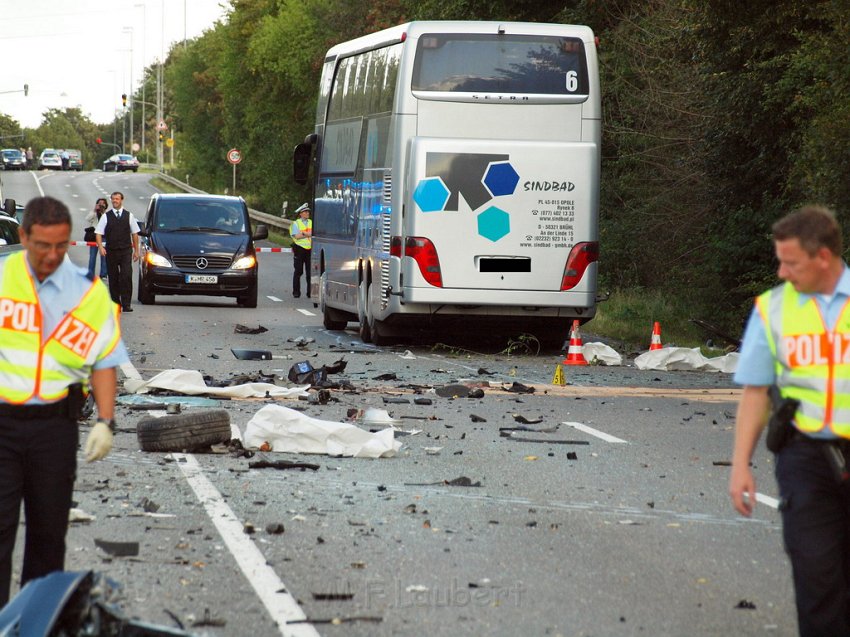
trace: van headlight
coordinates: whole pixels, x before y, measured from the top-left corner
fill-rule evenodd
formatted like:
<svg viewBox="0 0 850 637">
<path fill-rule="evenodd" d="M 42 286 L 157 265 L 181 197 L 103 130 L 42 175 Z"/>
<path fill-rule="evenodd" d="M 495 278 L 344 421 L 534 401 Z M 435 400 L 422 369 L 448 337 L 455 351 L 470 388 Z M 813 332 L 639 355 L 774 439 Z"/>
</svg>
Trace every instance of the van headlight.
<svg viewBox="0 0 850 637">
<path fill-rule="evenodd" d="M 239 270 L 244 270 L 253 268 L 256 264 L 256 260 L 255 256 L 251 255 L 247 255 L 240 258 L 232 265 L 232 269 Z"/>
<path fill-rule="evenodd" d="M 150 266 L 161 267 L 165 267 L 169 268 L 173 267 L 169 260 L 162 256 L 150 251 L 147 251 L 145 257 L 146 261 Z"/>
</svg>

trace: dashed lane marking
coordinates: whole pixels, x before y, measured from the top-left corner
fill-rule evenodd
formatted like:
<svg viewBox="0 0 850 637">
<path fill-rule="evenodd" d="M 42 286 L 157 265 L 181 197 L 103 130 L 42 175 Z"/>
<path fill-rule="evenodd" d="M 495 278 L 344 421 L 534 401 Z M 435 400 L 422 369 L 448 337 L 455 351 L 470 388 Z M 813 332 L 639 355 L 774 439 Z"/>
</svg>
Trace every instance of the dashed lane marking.
<svg viewBox="0 0 850 637">
<path fill-rule="evenodd" d="M 200 501 L 248 581 L 252 586 L 284 637 L 318 637 L 319 633 L 311 624 L 305 623 L 306 615 L 287 588 L 267 562 L 265 557 L 244 532 L 243 525 L 224 501 L 223 497 L 203 472 L 194 456 L 185 454 L 172 454 L 184 476 Z M 287 624 L 294 621 L 300 622 L 296 624 Z"/>
<path fill-rule="evenodd" d="M 588 434 L 599 438 L 607 442 L 616 443 L 627 443 L 627 441 L 608 434 L 578 422 L 562 422 L 561 424 L 574 428 Z"/>
<path fill-rule="evenodd" d="M 297 311 L 307 316 L 316 316 L 315 314 L 307 310 L 303 309 L 298 309 Z"/>
<path fill-rule="evenodd" d="M 266 297 L 274 302 L 282 302 L 282 299 L 279 298 L 274 296 L 269 295 Z"/>
</svg>

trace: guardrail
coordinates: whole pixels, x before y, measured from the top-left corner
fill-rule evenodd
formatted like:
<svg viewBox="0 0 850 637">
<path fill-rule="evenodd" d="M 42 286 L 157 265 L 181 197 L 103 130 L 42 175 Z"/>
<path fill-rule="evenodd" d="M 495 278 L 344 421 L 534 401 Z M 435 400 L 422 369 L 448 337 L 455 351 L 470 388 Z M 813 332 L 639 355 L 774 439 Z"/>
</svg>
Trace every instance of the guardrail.
<svg viewBox="0 0 850 637">
<path fill-rule="evenodd" d="M 249 207 L 249 215 L 252 220 L 263 223 L 273 228 L 283 231 L 288 234 L 292 221 L 254 209 Z M 199 194 L 209 194 L 204 191 L 193 187 L 164 172 L 157 172 L 158 176 L 171 184 L 188 192 Z M 142 164 L 142 166 L 156 169 L 158 166 L 151 164 Z"/>
</svg>

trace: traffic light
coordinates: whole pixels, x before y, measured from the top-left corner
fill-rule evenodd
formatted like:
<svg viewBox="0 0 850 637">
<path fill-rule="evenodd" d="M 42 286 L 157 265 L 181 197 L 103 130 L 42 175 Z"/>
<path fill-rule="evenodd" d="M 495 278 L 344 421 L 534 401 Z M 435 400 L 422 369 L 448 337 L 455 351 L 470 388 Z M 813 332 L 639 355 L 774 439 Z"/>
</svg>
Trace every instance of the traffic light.
<svg viewBox="0 0 850 637">
<path fill-rule="evenodd" d="M 163 132 L 159 132 L 158 137 L 159 135 L 159 140 L 161 143 L 164 139 L 164 135 Z"/>
<path fill-rule="evenodd" d="M 122 95 L 122 103 L 123 107 L 126 107 L 127 105 L 127 94 L 125 93 L 123 94 Z"/>
</svg>

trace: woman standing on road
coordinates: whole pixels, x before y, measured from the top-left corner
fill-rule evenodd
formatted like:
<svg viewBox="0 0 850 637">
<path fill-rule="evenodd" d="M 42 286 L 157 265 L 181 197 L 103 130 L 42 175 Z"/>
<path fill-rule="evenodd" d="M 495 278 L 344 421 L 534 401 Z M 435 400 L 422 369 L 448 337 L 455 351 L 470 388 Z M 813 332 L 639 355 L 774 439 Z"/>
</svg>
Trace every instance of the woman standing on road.
<svg viewBox="0 0 850 637">
<path fill-rule="evenodd" d="M 87 226 L 84 239 L 88 242 L 95 242 L 94 229 L 103 213 L 108 209 L 109 205 L 105 198 L 98 198 L 92 211 L 88 213 L 85 219 Z M 88 269 L 88 275 L 90 279 L 94 279 L 98 249 L 95 245 L 89 247 L 90 251 Z M 107 275 L 106 257 L 101 256 L 100 278 L 105 279 Z"/>
</svg>

